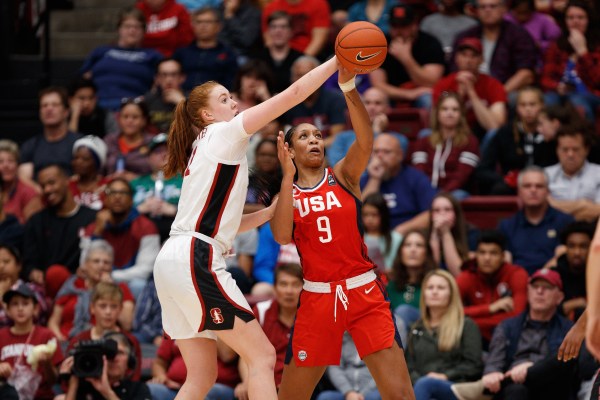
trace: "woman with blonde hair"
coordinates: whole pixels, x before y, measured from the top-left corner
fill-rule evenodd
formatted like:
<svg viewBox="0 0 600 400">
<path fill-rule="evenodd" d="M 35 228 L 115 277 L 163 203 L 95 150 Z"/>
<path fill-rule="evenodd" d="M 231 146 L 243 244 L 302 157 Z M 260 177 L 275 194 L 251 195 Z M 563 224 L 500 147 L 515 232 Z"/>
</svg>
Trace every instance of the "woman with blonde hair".
<svg viewBox="0 0 600 400">
<path fill-rule="evenodd" d="M 451 390 L 451 385 L 456 382 L 476 381 L 481 375 L 483 366 L 481 336 L 476 324 L 469 318 L 465 317 L 458 287 L 453 277 L 449 272 L 438 269 L 427 274 L 423 280 L 420 303 L 421 317 L 413 326 L 409 334 L 407 349 L 407 361 L 417 400 L 457 400 Z"/>
</svg>

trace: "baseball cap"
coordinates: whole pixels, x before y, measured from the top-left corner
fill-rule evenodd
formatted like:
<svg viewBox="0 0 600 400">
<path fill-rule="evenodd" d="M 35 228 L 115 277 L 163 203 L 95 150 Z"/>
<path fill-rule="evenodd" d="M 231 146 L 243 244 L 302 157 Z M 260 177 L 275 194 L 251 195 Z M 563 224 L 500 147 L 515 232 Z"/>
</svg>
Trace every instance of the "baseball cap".
<svg viewBox="0 0 600 400">
<path fill-rule="evenodd" d="M 460 40 L 457 45 L 457 51 L 468 48 L 480 54 L 482 53 L 482 44 L 480 39 L 473 37 L 465 37 Z"/>
<path fill-rule="evenodd" d="M 3 296 L 3 301 L 8 304 L 15 295 L 19 295 L 26 298 L 30 298 L 37 302 L 37 298 L 33 290 L 25 283 L 21 283 L 17 288 L 13 288 L 6 292 Z"/>
<path fill-rule="evenodd" d="M 389 21 L 390 25 L 395 26 L 403 27 L 412 24 L 416 20 L 416 16 L 413 8 L 408 5 L 397 5 L 392 7 L 390 11 L 390 17 Z"/>
<path fill-rule="evenodd" d="M 148 146 L 150 151 L 152 151 L 157 147 L 162 144 L 166 144 L 168 135 L 165 133 L 160 133 L 155 136 L 152 139 Z"/>
<path fill-rule="evenodd" d="M 563 290 L 562 280 L 559 273 L 554 270 L 545 268 L 536 271 L 529 279 L 529 283 L 533 283 L 535 280 L 540 279 L 544 280 L 553 285 L 557 287 L 561 290 Z"/>
</svg>

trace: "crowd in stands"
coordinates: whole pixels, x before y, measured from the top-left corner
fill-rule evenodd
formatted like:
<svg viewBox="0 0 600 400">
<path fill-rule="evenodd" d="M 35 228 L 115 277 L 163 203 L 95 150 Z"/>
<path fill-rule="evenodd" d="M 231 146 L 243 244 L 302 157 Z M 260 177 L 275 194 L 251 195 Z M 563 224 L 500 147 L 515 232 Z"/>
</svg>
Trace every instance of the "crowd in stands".
<svg viewBox="0 0 600 400">
<path fill-rule="evenodd" d="M 160 308 L 152 275 L 154 261 L 175 217 L 184 176 L 165 179 L 166 149 L 174 108 L 194 86 L 213 79 L 229 88 L 241 111 L 267 100 L 332 56 L 336 33 L 347 23 L 366 19 L 380 27 L 389 39 L 388 54 L 382 67 L 356 79 L 375 134 L 372 157 L 362 177 L 362 226 L 369 255 L 384 279 L 404 348 L 416 399 L 589 399 L 598 364 L 582 346 L 577 323 L 586 309 L 585 264 L 600 210 L 600 147 L 596 119 L 600 112 L 600 23 L 596 1 L 587 0 L 362 0 L 357 2 L 316 0 L 140 0 L 119 14 L 116 41 L 92 50 L 69 87 L 50 86 L 39 91 L 40 133 L 21 144 L 0 139 L 0 399 L 77 399 L 82 398 L 173 399 L 187 375 L 176 342 L 162 336 Z M 274 381 L 279 385 L 288 340 L 302 286 L 301 260 L 293 244 L 281 246 L 275 242 L 269 224 L 237 236 L 227 267 L 254 306 L 255 315 L 278 353 Z M 323 131 L 329 164 L 338 162 L 355 138 L 334 79 L 252 137 L 248 154 L 251 173 L 245 213 L 263 209 L 279 187 L 281 173 L 275 135 L 295 123 L 310 122 Z M 317 395 L 319 400 L 381 398 L 349 335 L 344 340 L 340 365 L 330 367 Z M 467 221 L 461 202 L 471 196 L 514 196 L 521 209 L 489 231 Z M 247 367 L 231 349 L 220 343 L 217 382 L 207 399 L 247 399 Z M 112 338 L 117 344 L 116 354 L 106 360 L 100 378 L 83 379 L 73 375 L 73 351 L 81 340 Z M 431 122 L 415 131 L 397 131 L 393 110 L 415 110 L 428 114 Z M 26 361 L 34 346 L 58 340 L 57 351 L 42 354 L 35 369 Z M 559 347 L 582 347 L 574 358 L 558 360 Z"/>
</svg>

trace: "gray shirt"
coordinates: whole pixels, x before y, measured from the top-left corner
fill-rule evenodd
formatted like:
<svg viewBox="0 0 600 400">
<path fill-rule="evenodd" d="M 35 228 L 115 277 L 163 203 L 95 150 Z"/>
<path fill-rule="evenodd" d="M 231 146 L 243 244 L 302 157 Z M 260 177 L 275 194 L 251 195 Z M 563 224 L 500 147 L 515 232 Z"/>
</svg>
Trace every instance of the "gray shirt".
<svg viewBox="0 0 600 400">
<path fill-rule="evenodd" d="M 448 16 L 440 13 L 434 13 L 424 18 L 420 26 L 421 30 L 430 34 L 438 39 L 442 45 L 445 53 L 447 54 L 451 54 L 453 49 L 452 48 L 457 34 L 473 26 L 477 25 L 477 21 L 474 19 L 465 15 Z"/>
<path fill-rule="evenodd" d="M 558 200 L 572 200 L 587 199 L 595 203 L 600 203 L 600 165 L 585 161 L 583 167 L 574 175 L 569 177 L 564 173 L 560 163 L 544 168 L 549 178 L 549 187 L 552 197 Z"/>
</svg>

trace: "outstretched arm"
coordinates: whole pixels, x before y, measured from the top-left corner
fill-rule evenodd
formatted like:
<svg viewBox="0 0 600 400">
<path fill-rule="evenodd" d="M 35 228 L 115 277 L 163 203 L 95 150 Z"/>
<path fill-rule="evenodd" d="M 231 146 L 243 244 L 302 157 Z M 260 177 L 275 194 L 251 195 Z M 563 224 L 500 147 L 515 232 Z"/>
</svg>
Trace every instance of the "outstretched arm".
<svg viewBox="0 0 600 400">
<path fill-rule="evenodd" d="M 274 215 L 271 221 L 271 231 L 276 242 L 283 245 L 288 243 L 292 240 L 293 226 L 293 182 L 296 169 L 291 156 L 288 145 L 284 141 L 284 134 L 280 131 L 277 139 L 278 155 L 282 168 L 283 176 L 278 200 Z"/>
<path fill-rule="evenodd" d="M 586 280 L 588 300 L 587 315 L 586 340 L 586 344 L 591 353 L 596 359 L 600 359 L 600 268 L 600 224 L 598 224 L 591 245 L 587 263 Z"/>
</svg>

